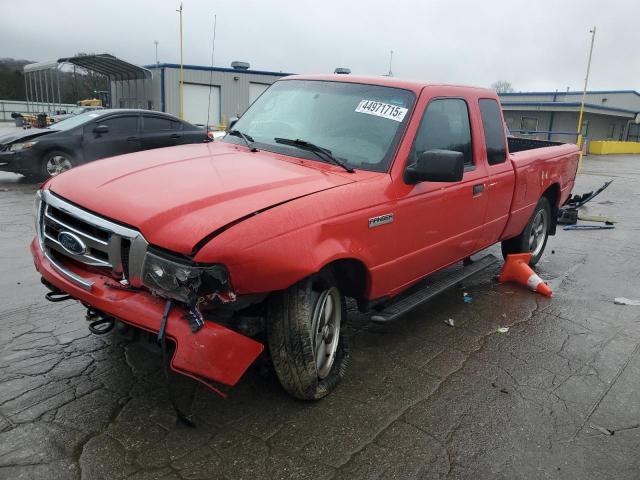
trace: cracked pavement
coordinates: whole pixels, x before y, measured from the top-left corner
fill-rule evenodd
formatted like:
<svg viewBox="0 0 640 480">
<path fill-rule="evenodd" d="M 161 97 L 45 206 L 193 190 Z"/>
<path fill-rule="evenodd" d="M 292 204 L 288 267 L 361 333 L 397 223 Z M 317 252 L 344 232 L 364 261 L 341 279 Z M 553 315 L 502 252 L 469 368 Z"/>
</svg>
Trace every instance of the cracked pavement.
<svg viewBox="0 0 640 480">
<path fill-rule="evenodd" d="M 586 160 L 574 192 L 583 193 L 615 177 L 610 187 L 581 210 L 586 214 L 610 216 L 619 222 L 614 230 L 560 232 L 551 238 L 537 271 L 555 290 L 551 300 L 512 284 L 496 284 L 497 267 L 434 299 L 392 325 L 368 324 L 366 316 L 350 311 L 352 358 L 347 378 L 330 397 L 314 404 L 297 401 L 284 394 L 275 377 L 258 361 L 225 400 L 187 379 L 176 379 L 181 403 L 190 402 L 197 425 L 195 429 L 178 426 L 166 391 L 158 348 L 129 334 L 91 335 L 78 302 L 47 303 L 27 247 L 33 234 L 32 203 L 35 188 L 13 174 L 0 174 L 0 256 L 4 273 L 0 278 L 0 479 L 286 479 L 461 479 L 598 479 L 602 478 L 637 479 L 640 475 L 640 307 L 614 305 L 614 297 L 640 298 L 640 260 L 637 254 L 640 225 L 640 156 L 592 156 Z M 472 295 L 472 303 L 463 302 L 462 291 Z M 509 327 L 508 333 L 497 333 L 498 327 Z M 453 318 L 453 329 L 443 322 Z"/>
</svg>

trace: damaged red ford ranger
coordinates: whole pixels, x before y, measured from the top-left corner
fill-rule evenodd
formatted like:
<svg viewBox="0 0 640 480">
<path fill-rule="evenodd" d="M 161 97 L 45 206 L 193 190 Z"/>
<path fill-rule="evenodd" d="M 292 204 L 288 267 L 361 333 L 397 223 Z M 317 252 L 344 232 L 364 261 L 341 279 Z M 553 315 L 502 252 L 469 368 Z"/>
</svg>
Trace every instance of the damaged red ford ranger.
<svg viewBox="0 0 640 480">
<path fill-rule="evenodd" d="M 496 261 L 492 254 L 472 261 L 471 256 L 500 241 L 503 253 L 532 252 L 532 264 L 541 257 L 549 235 L 555 234 L 557 210 L 570 196 L 577 168 L 579 150 L 575 145 L 511 138 L 506 133 L 496 92 L 487 89 L 419 83 L 395 79 L 339 76 L 291 76 L 277 81 L 233 124 L 223 141 L 174 147 L 124 155 L 83 165 L 46 182 L 38 193 L 35 206 L 37 235 L 31 245 L 32 256 L 52 299 L 74 298 L 86 305 L 97 332 L 116 320 L 174 342 L 171 368 L 215 388 L 234 385 L 265 347 L 284 390 L 300 399 L 319 399 L 334 389 L 345 374 L 349 352 L 345 336 L 347 296 L 377 322 L 390 322 L 439 292 Z"/>
</svg>

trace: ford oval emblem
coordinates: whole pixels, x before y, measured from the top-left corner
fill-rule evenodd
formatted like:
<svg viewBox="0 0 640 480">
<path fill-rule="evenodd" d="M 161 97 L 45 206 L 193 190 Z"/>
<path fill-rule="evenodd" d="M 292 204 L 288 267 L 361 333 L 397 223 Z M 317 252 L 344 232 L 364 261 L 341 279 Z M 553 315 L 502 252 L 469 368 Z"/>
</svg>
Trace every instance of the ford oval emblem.
<svg viewBox="0 0 640 480">
<path fill-rule="evenodd" d="M 86 251 L 86 246 L 82 240 L 76 235 L 70 232 L 66 231 L 62 231 L 58 233 L 57 239 L 61 246 L 67 251 L 72 254 L 77 255 L 83 255 Z"/>
</svg>

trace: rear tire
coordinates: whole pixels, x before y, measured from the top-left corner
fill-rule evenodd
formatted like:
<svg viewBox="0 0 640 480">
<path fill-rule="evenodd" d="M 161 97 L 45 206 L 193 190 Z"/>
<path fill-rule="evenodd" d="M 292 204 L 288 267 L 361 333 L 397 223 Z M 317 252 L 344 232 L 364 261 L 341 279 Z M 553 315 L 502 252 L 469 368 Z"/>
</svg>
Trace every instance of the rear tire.
<svg viewBox="0 0 640 480">
<path fill-rule="evenodd" d="M 273 296 L 269 301 L 267 319 L 267 340 L 275 371 L 283 388 L 294 397 L 305 400 L 318 400 L 334 390 L 345 374 L 349 356 L 349 352 L 345 333 L 346 313 L 345 299 L 332 276 L 319 274 L 299 282 L 283 292 Z"/>
<path fill-rule="evenodd" d="M 75 165 L 75 160 L 69 153 L 61 151 L 52 151 L 46 153 L 41 160 L 38 175 L 39 178 L 43 180 L 52 177 L 56 176 L 74 167 Z"/>
<path fill-rule="evenodd" d="M 533 253 L 529 264 L 533 266 L 538 263 L 544 251 L 549 236 L 549 232 L 551 224 L 551 208 L 547 197 L 542 197 L 537 204 L 529 221 L 520 235 L 510 239 L 502 241 L 502 256 L 506 259 L 507 255 L 519 253 Z"/>
</svg>

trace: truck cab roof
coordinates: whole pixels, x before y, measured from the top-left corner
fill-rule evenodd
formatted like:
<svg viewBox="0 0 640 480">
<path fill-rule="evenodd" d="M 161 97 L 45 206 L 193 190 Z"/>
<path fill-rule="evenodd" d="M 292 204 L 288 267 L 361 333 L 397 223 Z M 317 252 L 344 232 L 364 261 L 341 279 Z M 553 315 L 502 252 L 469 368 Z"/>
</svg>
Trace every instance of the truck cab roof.
<svg viewBox="0 0 640 480">
<path fill-rule="evenodd" d="M 366 76 L 335 74 L 319 74 L 315 75 L 291 75 L 278 80 L 280 81 L 295 80 L 333 81 L 338 82 L 368 84 L 406 89 L 418 93 L 424 88 L 433 87 L 449 87 L 457 90 L 477 93 L 481 92 L 493 98 L 497 96 L 495 91 L 489 88 L 485 88 L 461 85 L 436 83 L 431 83 L 422 81 L 383 76 Z"/>
</svg>

